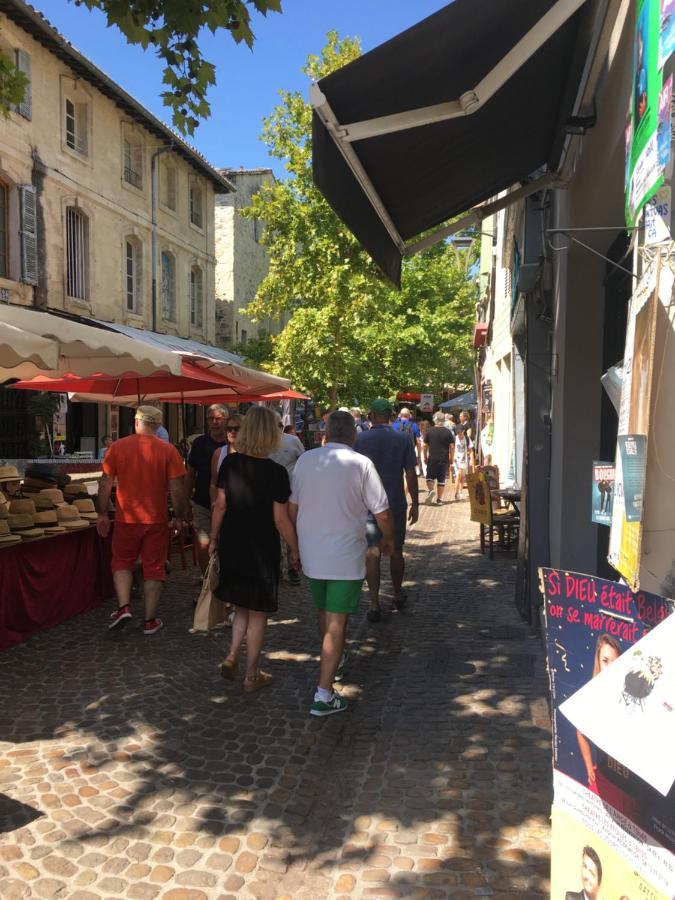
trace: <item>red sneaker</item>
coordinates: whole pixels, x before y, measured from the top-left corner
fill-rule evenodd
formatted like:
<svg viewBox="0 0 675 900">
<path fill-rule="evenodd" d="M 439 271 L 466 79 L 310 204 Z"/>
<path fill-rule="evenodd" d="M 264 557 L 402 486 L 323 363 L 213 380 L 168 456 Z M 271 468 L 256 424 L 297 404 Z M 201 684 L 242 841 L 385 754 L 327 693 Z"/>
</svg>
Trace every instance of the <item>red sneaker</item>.
<svg viewBox="0 0 675 900">
<path fill-rule="evenodd" d="M 126 622 L 132 618 L 129 605 L 120 607 L 110 615 L 110 622 L 108 628 L 111 630 L 123 626 Z"/>
<path fill-rule="evenodd" d="M 153 618 L 155 619 L 145 620 L 143 630 L 145 635 L 149 635 L 153 634 L 162 629 L 164 624 L 162 620 L 158 618 Z"/>
</svg>

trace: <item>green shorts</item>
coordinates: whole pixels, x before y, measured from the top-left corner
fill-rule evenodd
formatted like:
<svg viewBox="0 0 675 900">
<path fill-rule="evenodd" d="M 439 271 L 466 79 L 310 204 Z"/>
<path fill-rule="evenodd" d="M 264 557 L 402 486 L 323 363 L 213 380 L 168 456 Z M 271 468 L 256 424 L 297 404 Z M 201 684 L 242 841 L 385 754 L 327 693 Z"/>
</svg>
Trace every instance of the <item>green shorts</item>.
<svg viewBox="0 0 675 900">
<path fill-rule="evenodd" d="M 350 614 L 355 614 L 358 609 L 363 579 L 353 580 L 329 580 L 308 578 L 311 594 L 317 609 L 335 613 Z"/>
</svg>

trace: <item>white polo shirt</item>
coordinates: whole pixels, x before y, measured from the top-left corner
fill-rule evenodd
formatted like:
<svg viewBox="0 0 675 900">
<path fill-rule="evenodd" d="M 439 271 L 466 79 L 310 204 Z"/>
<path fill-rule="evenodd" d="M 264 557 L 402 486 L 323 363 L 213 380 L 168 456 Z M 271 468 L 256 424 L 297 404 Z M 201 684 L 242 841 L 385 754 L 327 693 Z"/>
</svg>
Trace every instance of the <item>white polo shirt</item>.
<svg viewBox="0 0 675 900">
<path fill-rule="evenodd" d="M 377 515 L 386 510 L 389 505 L 382 482 L 371 460 L 344 444 L 330 442 L 321 447 L 305 452 L 297 461 L 293 474 L 290 501 L 298 506 L 297 529 L 300 554 L 303 570 L 308 577 L 329 580 L 360 580 L 365 577 L 366 537 L 366 525 L 368 510 Z"/>
</svg>

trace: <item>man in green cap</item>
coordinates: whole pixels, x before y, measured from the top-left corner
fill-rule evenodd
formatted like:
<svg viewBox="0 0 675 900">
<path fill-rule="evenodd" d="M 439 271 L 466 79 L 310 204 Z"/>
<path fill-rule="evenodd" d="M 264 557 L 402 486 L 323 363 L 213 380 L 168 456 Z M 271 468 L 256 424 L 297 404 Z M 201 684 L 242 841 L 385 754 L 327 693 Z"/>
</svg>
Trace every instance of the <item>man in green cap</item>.
<svg viewBox="0 0 675 900">
<path fill-rule="evenodd" d="M 405 566 L 403 552 L 407 523 L 413 524 L 418 520 L 419 504 L 415 446 L 407 434 L 393 429 L 390 423 L 393 410 L 391 403 L 382 397 L 371 402 L 370 409 L 371 429 L 358 434 L 353 448 L 372 461 L 383 483 L 394 520 L 395 546 L 390 562 L 394 606 L 400 610 L 405 605 L 406 596 L 402 586 Z M 373 623 L 381 621 L 381 613 L 379 600 L 381 555 L 379 546 L 382 536 L 374 517 L 369 516 L 367 531 L 368 548 L 366 560 L 366 577 L 369 589 L 371 607 L 367 614 L 368 620 Z M 404 476 L 412 504 L 408 511 L 403 483 Z"/>
</svg>

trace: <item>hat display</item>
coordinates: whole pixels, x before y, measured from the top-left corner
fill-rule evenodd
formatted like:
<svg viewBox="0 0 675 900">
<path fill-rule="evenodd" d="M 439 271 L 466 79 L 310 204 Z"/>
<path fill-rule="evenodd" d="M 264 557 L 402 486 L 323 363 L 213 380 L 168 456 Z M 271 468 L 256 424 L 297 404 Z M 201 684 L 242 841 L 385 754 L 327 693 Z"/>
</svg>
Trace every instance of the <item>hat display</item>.
<svg viewBox="0 0 675 900">
<path fill-rule="evenodd" d="M 54 465 L 39 463 L 32 463 L 26 467 L 25 475 L 30 478 L 46 482 L 45 487 L 61 487 L 71 481 L 70 475 L 61 472 L 59 465 Z"/>
<path fill-rule="evenodd" d="M 34 521 L 35 525 L 44 528 L 45 535 L 64 533 L 66 532 L 65 526 L 59 525 L 56 509 L 37 512 L 34 517 Z"/>
<path fill-rule="evenodd" d="M 20 476 L 18 471 L 16 467 L 12 465 L 4 465 L 0 467 L 0 482 L 11 481 L 16 480 L 20 480 Z"/>
<path fill-rule="evenodd" d="M 56 487 L 55 483 L 46 479 L 31 477 L 33 476 L 25 476 L 23 480 L 23 488 L 25 492 L 31 493 L 35 493 L 45 488 Z"/>
<path fill-rule="evenodd" d="M 31 499 L 12 499 L 9 504 L 9 514 L 27 514 L 33 516 L 36 512 L 36 507 L 34 503 Z"/>
<path fill-rule="evenodd" d="M 5 495 L 1 490 L 0 493 L 0 504 L 4 504 L 7 500 L 6 496 Z"/>
<path fill-rule="evenodd" d="M 44 489 L 40 491 L 41 495 L 47 497 L 56 507 L 65 505 L 64 495 L 61 490 L 56 488 L 50 489 Z"/>
<path fill-rule="evenodd" d="M 370 405 L 370 411 L 379 414 L 388 413 L 392 413 L 393 409 L 391 402 L 384 398 L 376 398 Z"/>
<path fill-rule="evenodd" d="M 83 484 L 77 483 L 69 483 L 63 489 L 64 499 L 71 503 L 76 499 L 87 499 L 89 496 L 87 491 Z"/>
<path fill-rule="evenodd" d="M 9 504 L 5 502 L 6 503 L 0 503 L 0 520 L 8 519 L 9 511 Z"/>
<path fill-rule="evenodd" d="M 17 534 L 24 540 L 36 539 L 44 536 L 44 529 L 35 527 L 34 522 L 33 515 L 25 513 L 18 513 L 14 514 L 10 513 L 7 521 L 11 532 Z"/>
<path fill-rule="evenodd" d="M 38 493 L 32 497 L 32 500 L 35 505 L 36 511 L 43 511 L 55 509 L 55 504 L 48 496 Z"/>
<path fill-rule="evenodd" d="M 88 527 L 89 522 L 81 518 L 78 510 L 73 506 L 65 505 L 57 508 L 56 512 L 57 514 L 58 524 L 69 530 Z"/>
<path fill-rule="evenodd" d="M 89 499 L 76 499 L 72 505 L 79 511 L 81 517 L 88 520 L 97 520 L 97 514 L 93 500 Z"/>
<path fill-rule="evenodd" d="M 11 533 L 7 522 L 5 519 L 0 519 L 0 547 L 7 545 L 21 543 L 21 535 Z"/>
</svg>

